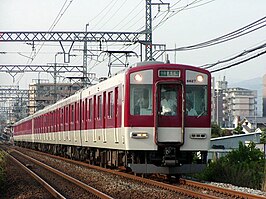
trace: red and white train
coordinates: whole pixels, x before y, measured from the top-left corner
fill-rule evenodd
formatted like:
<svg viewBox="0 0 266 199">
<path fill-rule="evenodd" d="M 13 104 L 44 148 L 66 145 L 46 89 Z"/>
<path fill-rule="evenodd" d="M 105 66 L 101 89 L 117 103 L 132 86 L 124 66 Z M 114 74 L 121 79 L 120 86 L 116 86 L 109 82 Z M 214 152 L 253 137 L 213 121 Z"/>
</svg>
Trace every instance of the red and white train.
<svg viewBox="0 0 266 199">
<path fill-rule="evenodd" d="M 127 69 L 97 84 L 80 91 L 73 95 L 41 110 L 14 124 L 14 140 L 17 145 L 26 146 L 40 150 L 73 158 L 88 161 L 93 164 L 109 167 L 117 167 L 124 166 L 137 173 L 162 173 L 170 175 L 199 171 L 206 164 L 211 134 L 211 105 L 211 77 L 208 71 L 192 66 L 173 64 L 167 64 L 160 62 L 143 62 Z"/>
</svg>

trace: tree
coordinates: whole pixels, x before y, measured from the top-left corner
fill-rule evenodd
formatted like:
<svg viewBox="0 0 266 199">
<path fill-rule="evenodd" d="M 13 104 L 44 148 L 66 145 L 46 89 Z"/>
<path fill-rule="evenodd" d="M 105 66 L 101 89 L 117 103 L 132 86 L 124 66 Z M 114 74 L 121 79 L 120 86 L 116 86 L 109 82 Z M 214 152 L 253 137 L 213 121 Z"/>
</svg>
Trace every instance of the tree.
<svg viewBox="0 0 266 199">
<path fill-rule="evenodd" d="M 266 131 L 263 131 L 260 138 L 260 143 L 265 144 L 266 144 Z"/>
<path fill-rule="evenodd" d="M 261 189 L 263 182 L 266 183 L 266 180 L 264 180 L 264 169 L 265 159 L 263 158 L 264 154 L 260 150 L 255 148 L 255 144 L 251 143 L 247 146 L 240 142 L 239 144 L 239 148 L 228 153 L 226 156 L 222 157 L 215 161 L 211 162 L 208 166 L 202 173 L 196 176 L 203 180 L 221 182 L 226 183 L 230 183 L 239 186 L 243 186 L 252 188 Z"/>
<path fill-rule="evenodd" d="M 239 125 L 234 129 L 234 133 L 237 134 L 244 134 L 243 130 L 242 132 L 243 128 L 241 124 L 237 124 Z"/>
<path fill-rule="evenodd" d="M 221 135 L 221 133 L 222 131 L 219 125 L 215 123 L 212 123 L 211 126 L 211 137 L 213 138 L 222 136 Z"/>
</svg>

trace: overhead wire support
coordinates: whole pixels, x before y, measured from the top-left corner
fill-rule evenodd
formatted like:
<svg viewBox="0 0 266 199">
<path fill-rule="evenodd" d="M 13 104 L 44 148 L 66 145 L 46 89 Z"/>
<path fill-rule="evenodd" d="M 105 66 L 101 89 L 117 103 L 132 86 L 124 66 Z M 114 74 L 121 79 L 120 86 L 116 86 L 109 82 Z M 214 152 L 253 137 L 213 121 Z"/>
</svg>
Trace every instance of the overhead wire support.
<svg viewBox="0 0 266 199">
<path fill-rule="evenodd" d="M 146 36 L 145 34 L 146 41 L 145 46 L 145 60 L 153 60 L 152 45 L 153 45 L 152 40 L 152 8 L 151 10 L 152 5 L 157 5 L 159 10 L 160 10 L 160 5 L 168 5 L 168 10 L 170 4 L 168 3 L 163 3 L 161 0 L 160 3 L 154 3 L 150 2 L 153 0 L 146 0 L 146 19 L 145 32 Z"/>
<path fill-rule="evenodd" d="M 0 41 L 3 42 L 15 42 L 22 41 L 20 42 L 35 41 L 39 41 L 54 42 L 58 41 L 79 42 L 85 42 L 83 41 L 92 42 L 100 41 L 111 42 L 131 42 L 135 43 L 140 42 L 145 42 L 145 31 L 143 32 L 0 32 Z"/>
<path fill-rule="evenodd" d="M 52 65 L 0 65 L 0 72 L 15 73 L 34 72 L 42 72 L 53 73 L 54 71 L 54 64 Z M 83 66 L 77 66 L 65 65 L 57 64 L 56 72 L 58 73 L 73 72 L 83 72 Z"/>
<path fill-rule="evenodd" d="M 69 52 L 73 46 L 74 42 L 112 42 L 131 43 L 135 44 L 136 43 L 146 44 L 147 49 L 145 54 L 151 54 L 151 43 L 152 45 L 151 38 L 151 28 L 150 31 L 145 30 L 140 32 L 86 32 L 88 31 L 82 32 L 62 32 L 64 31 L 56 32 L 12 32 L 0 32 L 0 42 L 60 42 L 63 51 L 65 56 L 68 55 L 68 60 L 70 59 Z M 72 42 L 71 46 L 67 54 L 64 48 L 62 42 Z"/>
</svg>

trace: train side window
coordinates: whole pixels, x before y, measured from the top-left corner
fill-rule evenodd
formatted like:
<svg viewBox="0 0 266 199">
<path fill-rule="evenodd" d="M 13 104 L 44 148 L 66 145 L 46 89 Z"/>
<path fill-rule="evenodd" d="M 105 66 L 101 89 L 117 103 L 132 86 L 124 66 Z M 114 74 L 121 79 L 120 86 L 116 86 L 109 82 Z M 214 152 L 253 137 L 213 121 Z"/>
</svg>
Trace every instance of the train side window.
<svg viewBox="0 0 266 199">
<path fill-rule="evenodd" d="M 88 120 L 91 121 L 92 117 L 92 99 L 93 98 L 89 99 L 88 108 Z"/>
<path fill-rule="evenodd" d="M 112 118 L 113 116 L 114 102 L 113 91 L 112 91 L 108 93 L 108 118 Z"/>
<path fill-rule="evenodd" d="M 61 127 L 60 130 L 63 131 L 64 130 L 63 127 L 64 120 L 63 122 L 64 116 L 64 111 L 62 107 L 60 110 L 61 111 L 60 116 L 60 123 Z"/>
<path fill-rule="evenodd" d="M 73 124 L 75 119 L 74 118 L 74 104 L 72 104 L 71 107 L 71 124 Z"/>
<path fill-rule="evenodd" d="M 98 98 L 98 112 L 97 117 L 99 121 L 102 117 L 102 95 L 99 95 Z"/>
<path fill-rule="evenodd" d="M 152 85 L 141 85 L 131 84 L 130 87 L 130 114 L 133 115 L 152 115 L 153 96 L 152 89 Z"/>
<path fill-rule="evenodd" d="M 187 85 L 186 88 L 186 115 L 191 116 L 202 116 L 207 115 L 207 95 L 208 89 L 207 91 L 207 86 L 197 85 Z"/>
</svg>

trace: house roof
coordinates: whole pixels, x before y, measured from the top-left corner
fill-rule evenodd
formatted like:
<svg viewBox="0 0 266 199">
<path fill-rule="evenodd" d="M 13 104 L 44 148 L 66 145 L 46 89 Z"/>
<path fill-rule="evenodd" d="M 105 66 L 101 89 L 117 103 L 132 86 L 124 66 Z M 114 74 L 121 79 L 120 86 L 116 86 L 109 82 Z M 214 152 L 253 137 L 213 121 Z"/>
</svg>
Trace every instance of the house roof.
<svg viewBox="0 0 266 199">
<path fill-rule="evenodd" d="M 256 123 L 265 124 L 266 127 L 266 117 L 245 117 L 248 121 L 252 123 Z"/>
</svg>

